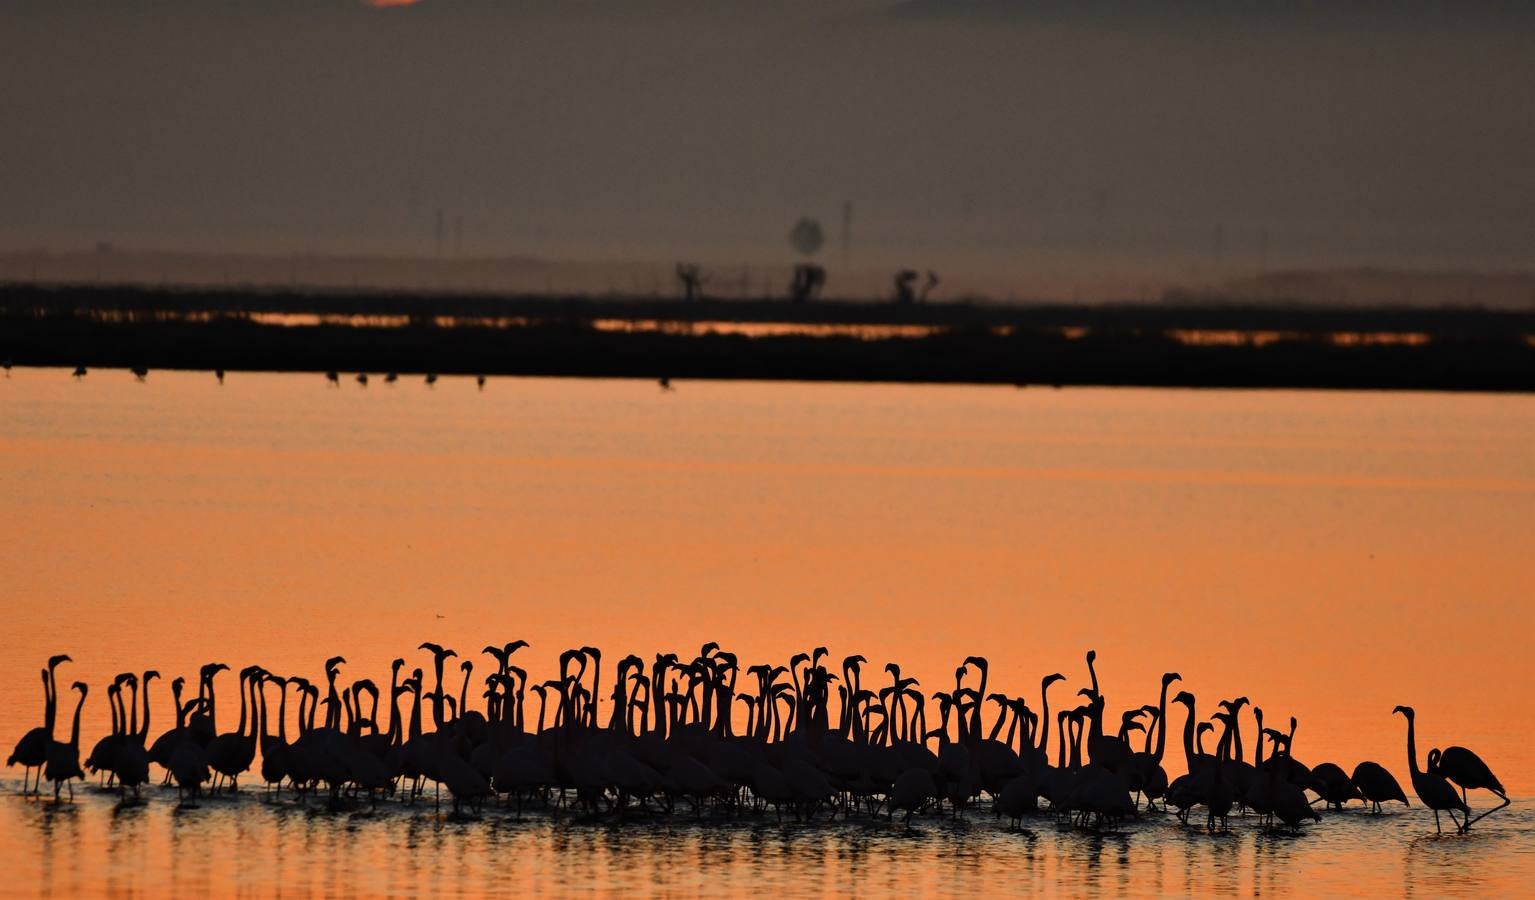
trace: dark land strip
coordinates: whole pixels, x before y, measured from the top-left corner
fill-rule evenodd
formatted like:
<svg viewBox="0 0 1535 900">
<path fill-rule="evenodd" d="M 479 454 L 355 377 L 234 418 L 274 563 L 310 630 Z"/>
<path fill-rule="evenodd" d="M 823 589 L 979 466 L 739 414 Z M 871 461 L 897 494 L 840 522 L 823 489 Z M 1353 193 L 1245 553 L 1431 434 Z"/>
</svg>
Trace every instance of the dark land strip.
<svg viewBox="0 0 1535 900">
<path fill-rule="evenodd" d="M 819 302 L 796 304 L 781 300 L 685 302 L 663 299 L 145 288 L 0 284 L 0 359 L 16 366 L 1071 385 L 1420 390 L 1535 391 L 1535 313 L 1470 308 L 1322 308 L 1280 303 L 1123 304 L 1076 306 Z M 755 325 L 773 334 L 724 332 Z M 824 333 L 776 333 L 814 326 Z"/>
</svg>

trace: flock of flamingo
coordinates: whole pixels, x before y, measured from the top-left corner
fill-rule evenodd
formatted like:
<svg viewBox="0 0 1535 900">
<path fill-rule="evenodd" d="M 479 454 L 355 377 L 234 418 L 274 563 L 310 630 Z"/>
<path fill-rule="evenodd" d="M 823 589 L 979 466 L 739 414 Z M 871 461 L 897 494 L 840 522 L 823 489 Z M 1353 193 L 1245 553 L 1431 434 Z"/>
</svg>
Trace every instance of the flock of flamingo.
<svg viewBox="0 0 1535 900">
<path fill-rule="evenodd" d="M 1181 737 L 1187 773 L 1170 780 L 1163 765 L 1170 688 L 1181 676 L 1166 673 L 1156 702 L 1129 708 L 1109 732 L 1092 651 L 1085 656 L 1091 685 L 1078 691 L 1079 705 L 1050 714 L 1049 691 L 1062 674 L 1042 678 L 1038 713 L 1021 697 L 988 692 L 988 660 L 970 656 L 956 669 L 953 689 L 926 693 L 893 662 L 885 667 L 888 683 L 865 688 L 863 656 L 844 658 L 839 675 L 825 667 L 826 648 L 792 657 L 787 666 L 755 665 L 742 672 L 736 656 L 710 643 L 687 663 L 674 654 L 657 655 L 650 666 L 633 654 L 618 661 L 605 723 L 599 713 L 602 653 L 592 646 L 569 650 L 559 656 L 559 677 L 532 685 L 513 657 L 525 641 L 484 648 L 495 668 L 475 683 L 473 660 L 463 659 L 457 697 L 443 679 L 454 651 L 429 642 L 430 674 L 394 659 L 387 696 L 368 678 L 338 686 L 344 657 L 328 659 L 321 684 L 250 665 L 238 672 L 240 710 L 234 731 L 218 731 L 215 682 L 226 664 L 204 665 L 192 697 L 183 677 L 172 681 L 174 726 L 151 738 L 150 686 L 160 673 L 122 673 L 106 687 L 114 727 L 81 758 L 80 722 L 89 687 L 80 681 L 68 741 L 57 738 L 57 669 L 71 658 L 54 655 L 41 672 L 45 696 L 44 723 L 20 738 L 6 764 L 24 766 L 23 792 L 36 794 L 50 781 L 55 802 L 89 772 L 131 804 L 159 766 L 185 806 L 205 794 L 237 793 L 239 779 L 255 769 L 273 800 L 286 788 L 302 803 L 323 799 L 334 809 L 394 796 L 417 803 L 429 781 L 438 804 L 445 788 L 458 816 L 501 797 L 521 814 L 526 803 L 566 805 L 585 815 L 627 817 L 688 807 L 729 813 L 773 807 L 775 815 L 847 817 L 961 813 L 984 797 L 1016 827 L 1026 815 L 1048 815 L 1093 829 L 1151 813 L 1173 812 L 1184 827 L 1201 808 L 1206 829 L 1226 830 L 1232 812 L 1250 813 L 1267 826 L 1293 828 L 1356 800 L 1378 813 L 1385 802 L 1410 803 L 1396 779 L 1378 762 L 1362 761 L 1350 773 L 1331 761 L 1308 768 L 1293 755 L 1297 721 L 1290 717 L 1287 730 L 1265 727 L 1263 710 L 1251 707 L 1257 735 L 1251 759 L 1244 757 L 1241 722 L 1248 698 L 1222 700 L 1208 720 L 1199 716 L 1194 695 L 1182 690 L 1170 699 L 1186 711 Z M 1441 831 L 1440 812 L 1447 813 L 1458 833 L 1510 802 L 1502 785 L 1478 755 L 1460 746 L 1431 750 L 1419 769 L 1413 708 L 1397 706 L 1404 719 L 1412 788 Z M 1490 790 L 1502 803 L 1474 814 L 1468 802 L 1470 790 Z M 532 729 L 524 701 L 529 690 L 539 698 Z M 1214 731 L 1214 753 L 1205 750 L 1205 734 Z M 928 718 L 929 700 L 936 704 L 936 728 Z M 290 732 L 289 697 L 298 705 Z"/>
</svg>

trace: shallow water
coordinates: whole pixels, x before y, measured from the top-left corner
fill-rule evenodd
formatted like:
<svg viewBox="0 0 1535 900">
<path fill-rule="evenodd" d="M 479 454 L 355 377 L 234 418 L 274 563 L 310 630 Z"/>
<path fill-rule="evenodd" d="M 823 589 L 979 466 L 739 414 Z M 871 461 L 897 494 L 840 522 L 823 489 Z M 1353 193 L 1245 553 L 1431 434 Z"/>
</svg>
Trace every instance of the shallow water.
<svg viewBox="0 0 1535 900">
<path fill-rule="evenodd" d="M 1434 836 L 1431 817 L 1418 808 L 1372 816 L 1358 809 L 1332 814 L 1298 834 L 1266 829 L 1235 816 L 1227 833 L 1180 828 L 1172 816 L 1153 816 L 1104 833 L 1077 830 L 1040 817 L 1013 831 L 982 805 L 957 822 L 946 817 L 917 817 L 910 827 L 879 820 L 779 824 L 771 815 L 702 819 L 690 816 L 595 823 L 561 813 L 488 809 L 480 819 L 456 821 L 425 804 L 413 808 L 387 803 L 374 812 L 332 812 L 264 801 L 258 792 L 177 811 L 174 791 L 150 791 L 143 806 L 119 808 L 115 794 L 78 790 L 73 806 L 18 797 L 14 781 L 0 800 L 0 867 L 18 884 L 62 895 L 121 893 L 197 895 L 216 893 L 331 895 L 479 894 L 487 891 L 778 894 L 926 893 L 977 896 L 1051 892 L 1138 895 L 1224 894 L 1517 896 L 1535 882 L 1535 804 L 1523 801 L 1477 824 L 1470 836 Z"/>
<path fill-rule="evenodd" d="M 1050 699 L 1057 710 L 1087 681 L 1082 652 L 1096 647 L 1109 713 L 1155 701 L 1158 676 L 1175 669 L 1209 715 L 1217 698 L 1247 695 L 1276 721 L 1300 718 L 1294 753 L 1305 762 L 1379 760 L 1407 784 L 1401 702 L 1417 706 L 1420 750 L 1457 743 L 1475 748 L 1519 797 L 1535 789 L 1535 658 L 1526 647 L 1535 619 L 1528 536 L 1535 509 L 1535 398 L 1522 396 L 1139 390 L 1022 390 L 994 387 L 680 382 L 671 393 L 637 381 L 493 379 L 482 393 L 469 379 L 328 387 L 320 376 L 232 373 L 222 387 L 208 373 L 95 371 L 77 383 L 64 370 L 18 370 L 0 381 L 0 585 L 0 743 L 6 747 L 42 717 L 36 670 L 51 652 L 72 653 L 59 678 L 93 684 L 83 727 L 87 747 L 108 728 L 101 687 L 116 671 L 157 668 L 168 680 L 212 659 L 316 677 L 326 656 L 345 655 L 344 679 L 386 679 L 394 655 L 424 664 L 418 643 L 436 640 L 470 657 L 488 642 L 531 641 L 518 658 L 536 680 L 552 674 L 559 650 L 591 643 L 614 658 L 721 643 L 749 665 L 828 645 L 833 659 L 862 652 L 874 673 L 895 659 L 929 691 L 947 687 L 965 655 L 992 658 L 990 688 L 1037 699 L 1042 674 L 1067 674 Z M 445 824 L 413 815 L 383 824 L 269 811 L 253 801 L 174 817 L 158 802 L 112 821 L 108 802 L 88 796 L 71 812 L 8 797 L 0 837 L 22 871 L 106 887 L 108 877 L 265 877 L 284 839 L 283 877 L 343 891 L 352 867 L 377 890 L 466 868 L 487 878 L 554 878 L 549 887 L 687 874 L 705 862 L 697 847 L 723 840 L 723 874 L 810 890 L 878 885 L 902 871 L 921 884 L 988 887 L 1015 878 L 1174 893 L 1193 883 L 1237 891 L 1306 881 L 1400 892 L 1416 881 L 1449 891 L 1466 847 L 1478 847 L 1483 880 L 1529 849 L 1528 835 L 1410 844 L 1433 826 L 1422 810 L 1374 823 L 1342 817 L 1298 840 L 1236 836 L 1190 842 L 1168 830 L 1097 839 L 1040 826 L 1027 842 L 979 823 L 980 843 L 962 842 L 935 823 L 916 844 L 883 831 L 752 827 L 636 829 Z M 233 675 L 220 678 L 219 730 L 233 730 L 239 711 Z M 1171 714 L 1167 768 L 1180 772 L 1182 712 Z M 168 726 L 168 687 L 153 690 L 155 733 Z M 39 839 L 77 862 L 67 870 L 33 854 Z M 415 839 L 432 852 L 398 859 L 389 848 Z M 134 876 L 110 854 L 164 871 Z M 482 852 L 522 841 L 510 859 Z M 1043 868 L 1017 866 L 1031 846 Z"/>
</svg>

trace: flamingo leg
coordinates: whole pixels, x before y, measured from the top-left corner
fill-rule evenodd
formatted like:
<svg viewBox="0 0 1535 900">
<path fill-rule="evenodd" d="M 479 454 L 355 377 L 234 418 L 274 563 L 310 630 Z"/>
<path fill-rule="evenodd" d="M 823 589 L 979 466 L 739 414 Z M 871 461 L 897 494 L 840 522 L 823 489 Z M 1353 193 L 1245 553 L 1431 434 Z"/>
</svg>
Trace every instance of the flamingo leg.
<svg viewBox="0 0 1535 900">
<path fill-rule="evenodd" d="M 1456 826 L 1456 833 L 1464 833 L 1464 828 L 1453 809 L 1445 810 Z"/>
<path fill-rule="evenodd" d="M 1490 808 L 1470 819 L 1465 824 L 1463 830 L 1469 830 L 1470 826 L 1476 822 L 1497 811 L 1509 805 L 1511 801 L 1506 794 L 1494 792 L 1502 799 L 1502 803 L 1497 806 Z"/>
</svg>

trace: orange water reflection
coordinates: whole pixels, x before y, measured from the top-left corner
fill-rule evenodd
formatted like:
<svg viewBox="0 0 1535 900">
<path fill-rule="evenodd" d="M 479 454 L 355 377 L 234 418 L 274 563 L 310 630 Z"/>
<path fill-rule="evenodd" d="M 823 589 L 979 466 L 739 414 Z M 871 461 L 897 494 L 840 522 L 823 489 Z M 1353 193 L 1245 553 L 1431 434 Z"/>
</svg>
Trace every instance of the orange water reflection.
<svg viewBox="0 0 1535 900">
<path fill-rule="evenodd" d="M 209 374 L 155 372 L 141 385 L 125 372 L 98 370 L 76 383 L 60 370 L 18 370 L 0 385 L 0 570 L 6 573 L 0 661 L 0 737 L 10 741 L 41 717 L 35 671 L 47 654 L 67 649 L 78 661 L 63 674 L 99 685 L 118 670 L 158 667 L 168 678 L 212 659 L 315 675 L 327 655 L 346 655 L 348 677 L 386 676 L 388 660 L 430 639 L 467 651 L 521 637 L 535 678 L 552 672 L 559 649 L 591 643 L 612 654 L 690 651 L 713 639 L 754 663 L 816 647 L 899 662 L 935 690 L 966 654 L 991 656 L 993 688 L 1037 696 L 1039 675 L 1057 670 L 1084 684 L 1083 650 L 1095 646 L 1111 712 L 1153 701 L 1159 673 L 1176 668 L 1203 703 L 1244 693 L 1275 717 L 1300 717 L 1295 754 L 1308 762 L 1379 759 L 1405 780 L 1403 726 L 1392 705 L 1416 704 L 1424 747 L 1459 742 L 1480 751 L 1516 795 L 1531 790 L 1531 575 L 1526 540 L 1535 515 L 1535 397 L 690 383 L 666 394 L 646 382 L 498 378 L 481 393 L 467 380 L 330 389 L 318 375 L 232 375 L 222 389 Z M 90 704 L 86 740 L 106 730 L 106 704 Z M 237 708 L 231 678 L 219 717 L 230 728 Z M 165 721 L 169 691 L 157 684 L 157 721 Z"/>
<path fill-rule="evenodd" d="M 1338 814 L 1302 837 L 1267 834 L 1245 822 L 1230 835 L 1186 834 L 1165 822 L 1137 821 L 1114 833 L 1092 834 L 1057 828 L 1046 820 L 1018 833 L 977 812 L 961 823 L 936 818 L 912 829 L 880 822 L 802 825 L 728 820 L 593 825 L 533 812 L 521 820 L 495 810 L 478 822 L 448 822 L 424 809 L 385 808 L 376 815 L 315 813 L 245 797 L 175 814 L 172 800 L 153 798 L 147 807 L 114 811 L 111 798 L 83 793 L 75 808 L 52 812 L 47 804 L 0 796 L 0 858 L 12 887 L 63 895 L 383 895 L 610 892 L 634 895 L 936 895 L 981 896 L 1061 894 L 1180 896 L 1188 894 L 1334 896 L 1349 895 L 1514 896 L 1524 892 L 1535 869 L 1528 851 L 1535 815 L 1523 801 L 1470 838 L 1424 836 L 1412 814 Z"/>
</svg>

